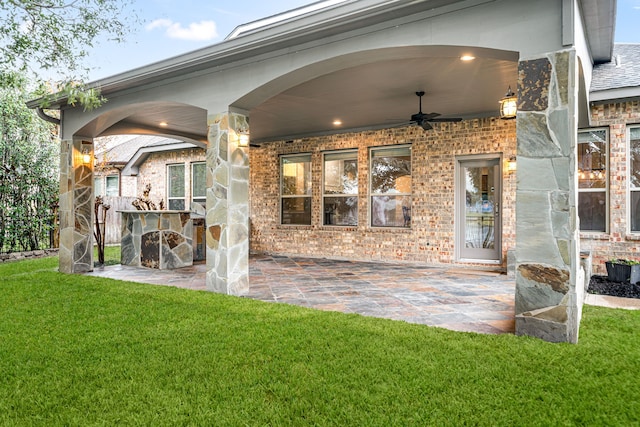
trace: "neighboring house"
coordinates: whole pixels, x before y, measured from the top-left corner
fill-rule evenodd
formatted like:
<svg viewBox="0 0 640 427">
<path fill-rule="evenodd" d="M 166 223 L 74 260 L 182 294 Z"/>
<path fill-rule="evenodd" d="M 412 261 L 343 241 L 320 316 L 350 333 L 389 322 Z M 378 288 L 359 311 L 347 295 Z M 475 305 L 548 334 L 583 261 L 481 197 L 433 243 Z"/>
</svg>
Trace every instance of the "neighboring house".
<svg viewBox="0 0 640 427">
<path fill-rule="evenodd" d="M 93 192 L 93 169 L 79 162 L 78 153 L 93 150 L 94 137 L 121 134 L 149 134 L 175 138 L 205 150 L 207 289 L 241 296 L 249 289 L 248 258 L 250 251 L 303 256 L 505 269 L 511 257 L 515 268 L 516 332 L 555 341 L 576 341 L 589 265 L 581 259 L 581 250 L 591 249 L 597 261 L 615 247 L 619 254 L 633 254 L 635 237 L 636 191 L 635 162 L 629 162 L 628 145 L 635 146 L 638 119 L 637 86 L 621 88 L 606 76 L 625 71 L 635 48 L 614 55 L 615 0 L 480 0 L 348 1 L 323 3 L 241 26 L 219 44 L 95 82 L 110 101 L 89 112 L 60 100 L 54 107 L 64 109 L 62 142 L 60 270 L 68 273 L 92 270 L 89 198 L 79 196 Z M 166 202 L 172 207 L 185 207 L 204 198 L 188 189 L 193 159 L 184 154 L 146 171 L 147 160 L 130 160 L 123 169 L 143 179 L 168 179 Z M 516 90 L 517 103 L 499 113 L 499 105 L 510 106 L 507 88 Z M 152 159 L 152 146 L 135 151 Z"/>
<path fill-rule="evenodd" d="M 191 210 L 194 214 L 194 218 L 200 218 L 205 211 L 206 199 L 205 151 L 194 144 L 160 136 L 140 135 L 108 147 L 96 153 L 94 171 L 94 196 L 103 196 L 104 203 L 110 206 L 105 219 L 105 243 L 118 245 L 121 241 L 121 217 L 119 211 L 136 209 L 132 204 L 136 198 L 141 197 L 148 184 L 151 188 L 149 197 L 158 209 Z M 194 260 L 203 260 L 204 256 L 202 219 L 194 225 L 195 234 L 194 239 Z M 102 147 L 101 140 L 97 145 Z"/>
<path fill-rule="evenodd" d="M 121 197 L 136 197 L 138 190 L 136 179 L 122 175 L 122 170 L 133 155 L 139 148 L 159 140 L 166 140 L 166 138 L 149 136 L 144 137 L 130 138 L 122 142 L 114 141 L 109 137 L 96 142 L 94 174 L 94 196 Z"/>
<path fill-rule="evenodd" d="M 150 199 L 159 207 L 161 202 L 165 209 L 188 210 L 195 208 L 194 203 L 199 203 L 202 207 L 196 207 L 200 211 L 206 203 L 205 151 L 193 144 L 165 137 L 142 135 L 126 141 L 97 154 L 94 176 L 94 195 L 130 197 L 139 197 L 147 185 L 151 185 Z"/>
</svg>

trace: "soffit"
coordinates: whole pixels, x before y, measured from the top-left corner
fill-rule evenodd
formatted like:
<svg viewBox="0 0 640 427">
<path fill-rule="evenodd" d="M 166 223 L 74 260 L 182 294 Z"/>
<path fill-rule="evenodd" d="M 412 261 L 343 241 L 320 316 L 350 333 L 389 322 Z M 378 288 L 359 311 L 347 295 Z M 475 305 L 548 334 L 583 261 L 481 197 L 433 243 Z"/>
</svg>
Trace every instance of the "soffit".
<svg viewBox="0 0 640 427">
<path fill-rule="evenodd" d="M 470 62 L 462 62 L 458 56 L 444 56 L 386 61 L 354 67 L 325 75 L 285 91 L 250 110 L 251 139 L 254 143 L 280 139 L 289 139 L 316 134 L 336 133 L 351 130 L 379 128 L 407 125 L 411 115 L 418 111 L 418 99 L 414 92 L 421 90 L 425 91 L 422 108 L 425 113 L 438 112 L 444 117 L 461 117 L 467 119 L 498 115 L 498 102 L 510 85 L 515 91 L 517 80 L 517 62 L 479 57 Z M 341 119 L 342 125 L 338 127 L 331 125 L 335 119 Z"/>
<path fill-rule="evenodd" d="M 595 63 L 607 62 L 611 60 L 615 30 L 616 10 L 616 0 L 580 0 L 582 14 L 587 38 L 591 52 L 592 58 Z"/>
</svg>

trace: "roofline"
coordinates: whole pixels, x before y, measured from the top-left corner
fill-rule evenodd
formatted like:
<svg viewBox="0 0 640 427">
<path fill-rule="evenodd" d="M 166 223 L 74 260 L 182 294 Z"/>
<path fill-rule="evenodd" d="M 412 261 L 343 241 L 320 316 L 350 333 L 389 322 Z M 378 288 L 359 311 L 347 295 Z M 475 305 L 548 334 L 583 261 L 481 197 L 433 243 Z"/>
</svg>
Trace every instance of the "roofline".
<svg viewBox="0 0 640 427">
<path fill-rule="evenodd" d="M 348 0 L 328 8 L 314 11 L 279 22 L 221 42 L 210 46 L 120 73 L 103 79 L 88 83 L 86 87 L 99 89 L 103 95 L 172 78 L 184 78 L 188 74 L 216 67 L 220 67 L 305 43 L 388 21 L 393 18 L 408 16 L 425 11 L 425 3 L 429 4 L 429 10 L 457 3 L 464 7 L 469 7 L 469 0 L 365 0 Z M 66 105 L 67 96 L 62 96 L 53 100 L 48 108 L 56 109 Z M 35 108 L 40 105 L 41 99 L 27 101 L 28 108 Z M 488 3 L 496 0 L 470 0 L 474 4 Z"/>
<path fill-rule="evenodd" d="M 595 91 L 590 92 L 590 103 L 600 104 L 612 102 L 622 102 L 638 100 L 640 99 L 640 87 L 627 87 Z"/>
<path fill-rule="evenodd" d="M 201 148 L 194 144 L 185 142 L 181 142 L 179 143 L 169 144 L 157 146 L 152 145 L 139 148 L 136 152 L 126 164 L 122 170 L 121 174 L 125 176 L 136 176 L 139 172 L 139 166 L 146 161 L 150 154 L 161 152 L 177 151 L 182 149 Z"/>
<path fill-rule="evenodd" d="M 355 30 L 424 11 L 426 2 L 431 10 L 458 3 L 463 7 L 469 7 L 470 2 L 475 5 L 491 2 L 495 0 L 368 0 L 347 0 L 325 8 L 304 13 L 254 29 L 210 46 L 130 70 L 86 84 L 90 88 L 99 88 L 103 95 L 172 78 L 185 78 L 185 75 L 208 69 L 224 67 L 230 64 L 312 41 Z M 583 17 L 593 60 L 597 62 L 605 62 L 611 59 L 615 26 L 615 10 L 616 0 L 579 0 L 582 10 L 590 11 L 589 15 Z M 53 101 L 49 108 L 54 109 L 63 107 L 68 99 L 64 95 Z M 29 108 L 35 108 L 40 105 L 41 99 L 27 101 Z M 279 15 L 287 15 L 290 11 Z M 600 42 L 604 34 L 605 40 Z"/>
<path fill-rule="evenodd" d="M 321 9 L 326 9 L 347 1 L 356 1 L 354 0 L 320 0 L 313 3 L 301 6 L 297 8 L 249 22 L 241 24 L 235 27 L 232 32 L 227 35 L 224 40 L 228 40 L 257 31 L 263 30 L 268 27 L 280 25 L 285 21 L 298 18 L 303 15 L 315 12 Z"/>
<path fill-rule="evenodd" d="M 118 167 L 119 166 L 124 166 L 129 162 L 125 161 L 107 161 L 103 164 L 106 166 Z"/>
</svg>

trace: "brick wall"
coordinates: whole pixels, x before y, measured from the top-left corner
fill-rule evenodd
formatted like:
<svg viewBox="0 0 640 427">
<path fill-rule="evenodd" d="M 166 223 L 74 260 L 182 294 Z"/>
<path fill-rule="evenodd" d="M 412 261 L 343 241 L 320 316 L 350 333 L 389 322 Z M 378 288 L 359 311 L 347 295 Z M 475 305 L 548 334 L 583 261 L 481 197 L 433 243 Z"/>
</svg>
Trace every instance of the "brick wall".
<svg viewBox="0 0 640 427">
<path fill-rule="evenodd" d="M 493 118 L 435 125 L 435 130 L 425 132 L 419 127 L 412 127 L 352 133 L 264 144 L 261 148 L 251 148 L 251 229 L 250 244 L 252 251 L 362 260 L 405 261 L 439 264 L 455 262 L 455 181 L 454 176 L 456 156 L 479 154 L 502 154 L 504 162 L 516 153 L 515 121 L 504 121 Z M 412 144 L 412 223 L 410 229 L 378 229 L 369 227 L 368 172 L 368 148 L 398 144 Z M 322 152 L 332 150 L 358 148 L 359 199 L 357 227 L 322 226 L 321 200 Z M 279 154 L 312 153 L 312 226 L 284 226 L 279 224 Z M 515 246 L 515 174 L 509 174 L 503 166 L 502 237 L 503 268 L 506 264 L 506 251 Z"/>
<path fill-rule="evenodd" d="M 194 148 L 168 152 L 151 153 L 144 163 L 140 166 L 137 178 L 137 186 L 139 193 L 135 196 L 140 196 L 147 183 L 151 184 L 150 198 L 158 205 L 161 199 L 167 207 L 166 188 L 167 183 L 166 179 L 167 165 L 172 164 L 185 164 L 185 188 L 186 200 L 185 207 L 189 210 L 191 195 L 191 164 L 195 162 L 202 162 L 206 160 L 206 153 L 204 149 L 198 148 Z"/>
<path fill-rule="evenodd" d="M 137 196 L 137 178 L 135 177 L 121 175 L 120 169 L 114 167 L 102 166 L 97 166 L 94 170 L 94 180 L 100 180 L 101 182 L 102 193 L 104 193 L 106 188 L 106 177 L 108 176 L 117 175 L 119 178 L 120 196 L 125 197 L 133 197 Z"/>
<path fill-rule="evenodd" d="M 391 261 L 401 260 L 438 264 L 455 262 L 455 238 L 454 217 L 455 203 L 454 184 L 455 156 L 487 153 L 502 154 L 504 161 L 516 153 L 515 121 L 503 121 L 491 118 L 447 124 L 427 132 L 417 127 L 380 130 L 269 143 L 260 148 L 251 148 L 251 251 L 322 257 Z M 607 233 L 581 233 L 581 249 L 592 251 L 594 273 L 604 274 L 604 261 L 616 257 L 640 259 L 640 235 L 628 232 L 628 156 L 627 125 L 640 124 L 640 101 L 591 106 L 592 127 L 609 128 L 609 229 Z M 368 226 L 368 147 L 412 144 L 413 168 L 412 229 L 376 229 Z M 321 199 L 322 152 L 333 150 L 358 148 L 359 203 L 357 228 L 322 226 Z M 283 226 L 279 224 L 279 154 L 312 153 L 313 190 L 312 195 L 312 226 Z M 205 151 L 200 148 L 152 154 L 141 167 L 136 186 L 141 191 L 148 182 L 152 185 L 151 199 L 155 201 L 165 200 L 166 165 L 184 163 L 186 168 L 185 189 L 190 196 L 190 164 L 205 160 Z M 515 245 L 515 174 L 509 174 L 505 169 L 503 173 L 502 230 L 502 256 Z"/>
<path fill-rule="evenodd" d="M 581 233 L 581 249 L 592 251 L 594 273 L 601 274 L 606 273 L 604 262 L 611 258 L 628 258 L 640 260 L 640 234 L 629 234 L 628 220 L 628 187 L 629 183 L 628 168 L 628 154 L 627 125 L 640 124 L 640 100 L 631 102 L 594 105 L 591 109 L 592 126 L 609 129 L 609 228 L 607 233 Z"/>
</svg>

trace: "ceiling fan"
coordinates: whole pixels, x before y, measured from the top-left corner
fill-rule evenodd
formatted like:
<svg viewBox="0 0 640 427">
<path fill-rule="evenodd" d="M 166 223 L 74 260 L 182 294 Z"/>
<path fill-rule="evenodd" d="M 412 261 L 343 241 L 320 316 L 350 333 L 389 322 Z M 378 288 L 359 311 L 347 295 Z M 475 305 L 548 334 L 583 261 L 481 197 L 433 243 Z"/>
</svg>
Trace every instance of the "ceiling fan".
<svg viewBox="0 0 640 427">
<path fill-rule="evenodd" d="M 410 122 L 416 124 L 420 126 L 425 130 L 433 129 L 431 123 L 438 122 L 458 122 L 462 121 L 462 118 L 437 118 L 442 114 L 433 112 L 426 114 L 422 112 L 422 98 L 426 93 L 423 91 L 417 91 L 416 94 L 419 98 L 419 112 L 411 116 Z"/>
</svg>

